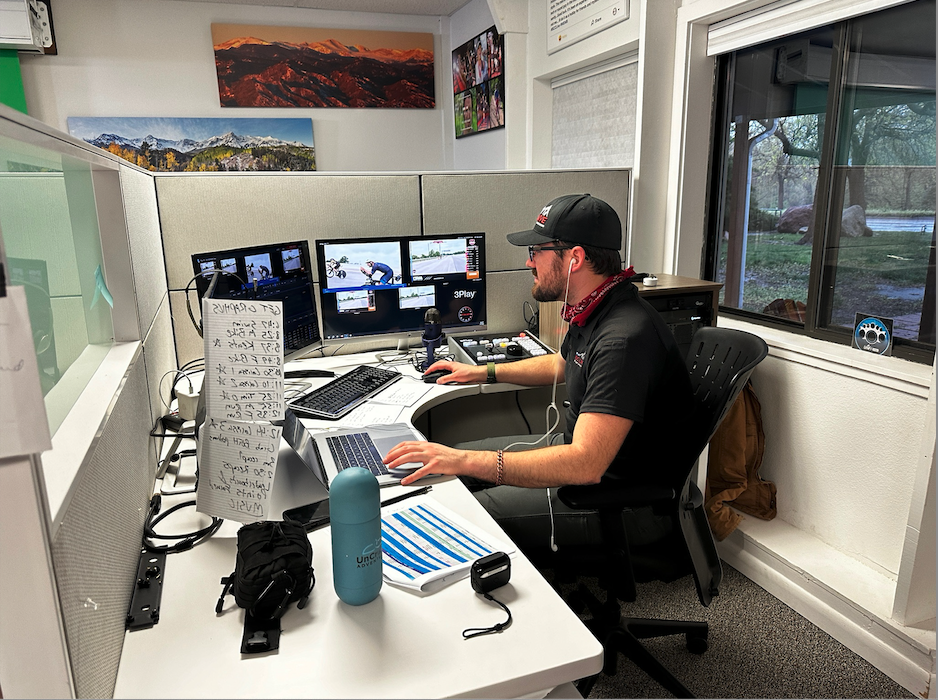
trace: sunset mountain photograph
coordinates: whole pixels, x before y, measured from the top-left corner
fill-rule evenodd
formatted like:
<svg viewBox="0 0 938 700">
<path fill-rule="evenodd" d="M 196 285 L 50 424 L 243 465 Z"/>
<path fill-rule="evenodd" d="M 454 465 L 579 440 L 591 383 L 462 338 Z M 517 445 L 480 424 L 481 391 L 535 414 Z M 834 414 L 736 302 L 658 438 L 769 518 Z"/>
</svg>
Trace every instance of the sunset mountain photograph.
<svg viewBox="0 0 938 700">
<path fill-rule="evenodd" d="M 220 102 L 222 107 L 434 108 L 435 103 L 433 34 L 426 33 L 395 32 L 212 24 L 212 33 Z"/>
</svg>

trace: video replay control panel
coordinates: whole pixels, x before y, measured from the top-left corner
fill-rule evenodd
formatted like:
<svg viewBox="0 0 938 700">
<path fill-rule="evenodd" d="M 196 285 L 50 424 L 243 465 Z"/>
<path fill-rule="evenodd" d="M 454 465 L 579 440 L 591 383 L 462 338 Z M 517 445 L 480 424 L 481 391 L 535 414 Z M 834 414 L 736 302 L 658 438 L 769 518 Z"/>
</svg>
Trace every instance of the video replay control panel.
<svg viewBox="0 0 938 700">
<path fill-rule="evenodd" d="M 456 361 L 472 364 L 481 365 L 489 362 L 502 363 L 553 353 L 553 351 L 530 332 L 524 331 L 509 336 L 489 337 L 479 335 L 462 337 L 450 336 L 448 342 L 449 350 L 454 356 Z"/>
</svg>

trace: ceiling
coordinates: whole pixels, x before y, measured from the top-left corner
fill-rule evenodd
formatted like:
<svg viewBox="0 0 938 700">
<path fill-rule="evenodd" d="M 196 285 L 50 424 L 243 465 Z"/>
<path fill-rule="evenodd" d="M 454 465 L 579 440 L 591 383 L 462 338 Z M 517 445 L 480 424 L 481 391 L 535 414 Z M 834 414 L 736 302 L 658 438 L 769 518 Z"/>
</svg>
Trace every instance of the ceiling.
<svg viewBox="0 0 938 700">
<path fill-rule="evenodd" d="M 470 0 L 185 0 L 191 2 L 221 2 L 232 4 L 263 6 L 293 7 L 310 9 L 399 14 L 441 16 L 449 16 L 470 2 Z"/>
</svg>

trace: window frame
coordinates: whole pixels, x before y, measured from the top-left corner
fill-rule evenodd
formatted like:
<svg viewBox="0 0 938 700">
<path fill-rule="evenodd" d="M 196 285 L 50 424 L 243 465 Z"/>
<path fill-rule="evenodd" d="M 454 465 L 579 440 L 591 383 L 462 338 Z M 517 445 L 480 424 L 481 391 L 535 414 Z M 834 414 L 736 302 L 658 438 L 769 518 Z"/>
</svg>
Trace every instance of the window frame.
<svg viewBox="0 0 938 700">
<path fill-rule="evenodd" d="M 834 36 L 828 94 L 825 108 L 827 117 L 822 143 L 814 210 L 814 221 L 824 226 L 815 226 L 810 265 L 804 323 L 719 304 L 719 313 L 749 321 L 753 323 L 843 345 L 852 344 L 852 331 L 844 328 L 818 326 L 818 320 L 823 317 L 825 305 L 832 309 L 833 278 L 836 259 L 832 262 L 828 252 L 837 248 L 830 245 L 833 233 L 838 230 L 840 211 L 833 205 L 839 196 L 835 189 L 834 166 L 837 144 L 844 130 L 844 116 L 841 112 L 846 86 L 846 72 L 853 20 L 868 16 L 862 15 L 831 24 Z M 711 127 L 711 152 L 708 174 L 706 228 L 701 275 L 703 279 L 716 280 L 719 265 L 720 243 L 728 177 L 726 173 L 729 150 L 729 130 L 737 50 L 714 57 L 713 120 Z M 894 338 L 892 356 L 925 364 L 932 364 L 935 359 L 935 347 L 918 340 Z M 923 318 L 929 306 L 923 299 Z M 931 246 L 931 261 L 935 256 L 935 246 Z"/>
</svg>

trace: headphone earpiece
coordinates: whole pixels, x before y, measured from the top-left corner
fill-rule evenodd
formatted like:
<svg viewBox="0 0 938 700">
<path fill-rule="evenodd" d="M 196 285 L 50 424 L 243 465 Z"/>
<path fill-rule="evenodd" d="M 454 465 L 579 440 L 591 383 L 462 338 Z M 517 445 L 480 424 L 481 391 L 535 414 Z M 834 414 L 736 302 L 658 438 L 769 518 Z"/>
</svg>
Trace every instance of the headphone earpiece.
<svg viewBox="0 0 938 700">
<path fill-rule="evenodd" d="M 575 262 L 575 258 L 573 258 L 571 257 L 570 263 L 568 269 L 568 273 L 572 271 L 572 268 Z"/>
</svg>

